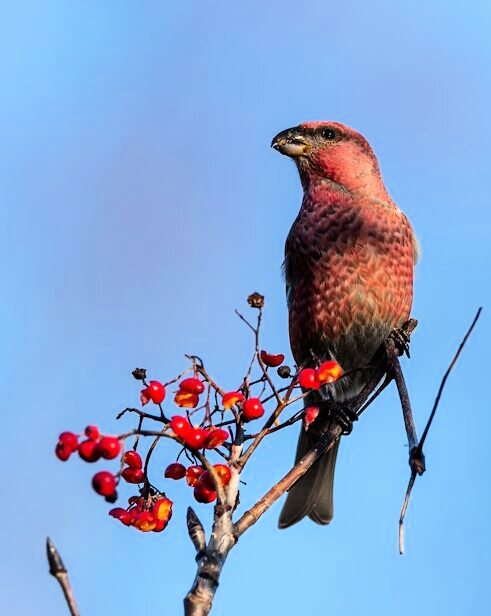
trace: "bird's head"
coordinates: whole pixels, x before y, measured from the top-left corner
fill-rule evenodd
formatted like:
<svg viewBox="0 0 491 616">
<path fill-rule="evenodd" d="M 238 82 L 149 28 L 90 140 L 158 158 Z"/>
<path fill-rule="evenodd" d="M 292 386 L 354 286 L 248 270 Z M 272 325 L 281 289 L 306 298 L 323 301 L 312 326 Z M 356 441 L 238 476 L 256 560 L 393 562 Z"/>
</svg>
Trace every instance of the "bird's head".
<svg viewBox="0 0 491 616">
<path fill-rule="evenodd" d="M 307 122 L 281 132 L 275 136 L 272 142 L 272 147 L 281 153 L 294 159 L 297 165 L 305 189 L 314 181 L 329 181 L 351 192 L 355 192 L 366 189 L 372 190 L 381 183 L 380 174 L 376 157 L 372 149 L 364 137 L 354 130 L 340 123 L 334 122 Z"/>
</svg>

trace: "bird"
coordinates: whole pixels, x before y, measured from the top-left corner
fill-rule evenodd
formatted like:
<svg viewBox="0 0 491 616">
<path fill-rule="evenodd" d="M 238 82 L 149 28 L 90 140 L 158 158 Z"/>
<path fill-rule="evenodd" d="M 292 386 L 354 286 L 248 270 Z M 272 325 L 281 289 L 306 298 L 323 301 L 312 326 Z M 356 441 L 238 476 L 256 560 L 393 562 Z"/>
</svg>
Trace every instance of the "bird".
<svg viewBox="0 0 491 616">
<path fill-rule="evenodd" d="M 321 426 L 330 420 L 326 399 L 340 404 L 349 409 L 350 401 L 364 388 L 366 373 L 362 368 L 368 366 L 393 330 L 401 327 L 409 319 L 413 298 L 414 267 L 419 255 L 419 245 L 409 220 L 389 196 L 383 181 L 376 155 L 366 139 L 354 129 L 335 121 L 306 122 L 276 134 L 271 147 L 295 161 L 303 190 L 301 207 L 286 239 L 284 264 L 290 344 L 296 366 L 315 367 L 327 360 L 335 360 L 348 375 L 335 383 L 325 386 L 322 393 L 309 392 L 304 405 L 315 404 L 320 410 L 316 423 Z M 334 472 L 340 439 L 291 487 L 279 518 L 279 528 L 287 528 L 306 516 L 320 525 L 329 524 L 333 517 L 333 494 Z M 295 457 L 296 462 L 312 447 L 315 431 L 301 429 Z"/>
</svg>

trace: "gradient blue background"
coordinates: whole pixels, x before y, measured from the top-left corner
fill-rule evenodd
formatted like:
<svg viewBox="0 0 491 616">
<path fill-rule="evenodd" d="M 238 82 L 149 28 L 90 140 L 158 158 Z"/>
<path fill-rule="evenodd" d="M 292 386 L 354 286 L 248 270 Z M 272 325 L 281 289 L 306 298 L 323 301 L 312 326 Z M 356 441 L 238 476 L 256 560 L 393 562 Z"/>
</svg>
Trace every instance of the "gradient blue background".
<svg viewBox="0 0 491 616">
<path fill-rule="evenodd" d="M 137 401 L 138 387 L 129 374 L 137 364 L 163 380 L 182 369 L 186 351 L 201 354 L 226 388 L 238 384 L 250 346 L 249 333 L 232 313 L 254 289 L 268 297 L 263 346 L 274 351 L 288 350 L 284 289 L 280 274 L 284 238 L 299 206 L 301 191 L 293 164 L 268 148 L 273 134 L 306 119 L 335 119 L 357 127 L 375 147 L 389 191 L 412 221 L 422 244 L 422 259 L 417 269 L 414 315 L 421 320 L 413 342 L 413 360 L 405 366 L 419 428 L 424 424 L 442 374 L 478 305 L 486 306 L 481 322 L 447 388 L 427 446 L 428 473 L 417 483 L 408 516 L 406 556 L 397 554 L 397 520 L 408 473 L 404 426 L 393 391 L 377 403 L 342 446 L 336 480 L 336 516 L 331 528 L 321 528 L 306 522 L 280 533 L 276 528 L 279 503 L 240 542 L 227 563 L 216 601 L 216 616 L 256 614 L 419 615 L 478 615 L 488 613 L 490 554 L 490 416 L 485 392 L 489 383 L 490 216 L 489 212 L 491 12 L 488 2 L 224 2 L 5 2 L 0 19 L 1 230 L 2 294 L 1 390 L 2 428 L 1 614 L 66 614 L 59 587 L 47 575 L 43 541 L 49 532 L 67 562 L 83 614 L 180 614 L 181 599 L 194 577 L 193 550 L 184 530 L 184 516 L 191 494 L 181 485 L 172 485 L 176 517 L 163 535 L 144 535 L 123 527 L 106 516 L 107 506 L 90 491 L 92 468 L 74 459 L 63 466 L 51 453 L 58 433 L 94 421 L 113 433 L 115 412 Z M 243 505 L 249 505 L 288 469 L 293 453 L 296 429 L 266 441 L 246 475 Z M 163 451 L 155 461 L 163 466 L 170 453 Z"/>
</svg>

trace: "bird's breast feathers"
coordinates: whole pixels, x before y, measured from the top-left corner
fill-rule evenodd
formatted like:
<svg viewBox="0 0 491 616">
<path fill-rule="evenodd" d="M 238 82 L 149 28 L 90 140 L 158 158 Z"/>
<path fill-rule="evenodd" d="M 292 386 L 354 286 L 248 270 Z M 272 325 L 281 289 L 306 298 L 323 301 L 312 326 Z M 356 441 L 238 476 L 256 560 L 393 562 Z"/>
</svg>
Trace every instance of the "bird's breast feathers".
<svg viewBox="0 0 491 616">
<path fill-rule="evenodd" d="M 410 225 L 403 213 L 392 203 L 369 201 L 365 203 L 351 202 L 347 198 L 335 200 L 319 205 L 306 198 L 301 210 L 290 231 L 285 248 L 285 276 L 288 292 L 292 349 L 297 363 L 308 361 L 308 355 L 314 353 L 336 355 L 345 369 L 354 368 L 353 363 L 369 358 L 392 329 L 402 324 L 409 316 L 411 306 L 414 259 L 416 242 Z"/>
</svg>

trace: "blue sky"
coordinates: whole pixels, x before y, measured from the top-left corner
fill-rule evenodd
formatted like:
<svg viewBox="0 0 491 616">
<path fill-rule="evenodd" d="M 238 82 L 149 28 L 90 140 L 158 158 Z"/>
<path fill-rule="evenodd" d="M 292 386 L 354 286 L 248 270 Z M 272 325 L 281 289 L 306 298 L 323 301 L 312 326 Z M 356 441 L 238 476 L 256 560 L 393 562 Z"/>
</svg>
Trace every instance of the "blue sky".
<svg viewBox="0 0 491 616">
<path fill-rule="evenodd" d="M 51 453 L 58 433 L 93 422 L 114 433 L 116 411 L 137 401 L 138 389 L 129 372 L 138 364 L 164 380 L 184 367 L 184 352 L 201 354 L 224 386 L 236 384 L 244 369 L 251 339 L 232 311 L 255 289 L 267 296 L 263 346 L 288 353 L 286 308 L 280 270 L 284 239 L 301 201 L 300 186 L 293 165 L 268 147 L 278 131 L 308 119 L 333 119 L 353 125 L 368 138 L 377 153 L 389 192 L 412 221 L 423 248 L 417 270 L 413 313 L 421 321 L 413 340 L 413 358 L 405 367 L 420 432 L 442 374 L 479 304 L 485 306 L 482 319 L 447 387 L 427 447 L 428 473 L 417 483 L 408 516 L 406 556 L 397 554 L 397 518 L 408 474 L 404 427 L 393 391 L 383 396 L 342 444 L 336 478 L 336 517 L 328 529 L 304 522 L 287 531 L 277 531 L 278 503 L 231 553 L 217 596 L 215 615 L 256 613 L 406 616 L 417 610 L 423 616 L 486 613 L 490 568 L 489 409 L 483 391 L 488 383 L 490 220 L 488 193 L 491 91 L 490 3 L 472 2 L 472 10 L 458 2 L 266 2 L 12 2 L 2 10 L 0 52 L 2 146 L 0 150 L 2 295 L 2 382 L 4 491 L 0 612 L 21 614 L 66 614 L 60 591 L 48 576 L 44 555 L 44 536 L 51 534 L 69 567 L 83 614 L 180 613 L 180 603 L 194 576 L 193 550 L 184 530 L 189 491 L 174 485 L 175 517 L 163 535 L 143 535 L 124 528 L 106 516 L 107 506 L 90 491 L 91 468 L 75 461 L 63 466 Z M 290 467 L 296 435 L 294 430 L 266 441 L 246 474 L 242 503 L 250 504 Z M 162 467 L 170 453 L 159 453 Z"/>
</svg>

